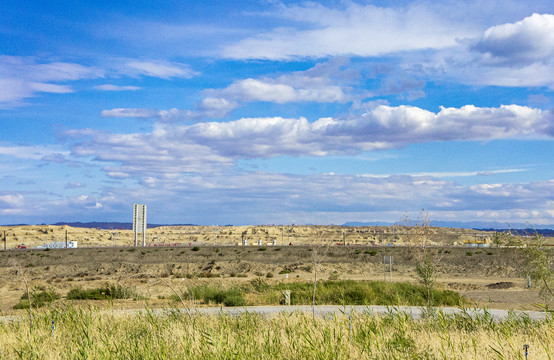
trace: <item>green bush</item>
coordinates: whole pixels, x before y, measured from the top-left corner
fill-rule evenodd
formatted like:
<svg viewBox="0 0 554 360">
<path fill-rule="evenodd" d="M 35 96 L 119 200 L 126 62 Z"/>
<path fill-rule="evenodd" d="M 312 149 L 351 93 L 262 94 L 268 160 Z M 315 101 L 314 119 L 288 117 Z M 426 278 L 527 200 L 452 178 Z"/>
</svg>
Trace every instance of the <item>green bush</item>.
<svg viewBox="0 0 554 360">
<path fill-rule="evenodd" d="M 195 251 L 199 251 L 200 249 L 200 247 L 196 246 L 195 246 L 190 250 Z"/>
<path fill-rule="evenodd" d="M 32 308 L 39 308 L 51 303 L 56 300 L 60 299 L 60 295 L 53 290 L 43 290 L 36 288 L 30 292 L 31 304 Z M 27 293 L 26 292 L 20 297 L 20 301 L 14 307 L 14 309 L 28 309 L 29 305 Z"/>
<path fill-rule="evenodd" d="M 365 254 L 369 254 L 371 256 L 375 256 L 377 253 L 377 251 L 373 250 L 368 250 L 370 249 L 364 251 Z"/>
<path fill-rule="evenodd" d="M 124 287 L 120 285 L 108 284 L 101 288 L 85 289 L 79 288 L 75 288 L 71 289 L 67 295 L 67 300 L 101 300 L 124 299 L 135 299 L 140 298 L 134 289 Z"/>
<path fill-rule="evenodd" d="M 396 306 L 402 305 L 423 306 L 427 304 L 427 295 L 425 287 L 405 282 L 401 283 L 393 283 L 378 281 L 333 280 L 335 281 L 318 281 L 316 289 L 316 304 L 359 305 L 373 305 Z M 285 290 L 291 291 L 291 305 L 306 305 L 312 303 L 313 287 L 313 282 L 292 282 L 271 284 L 262 278 L 256 278 L 249 282 L 223 289 L 219 284 L 209 284 L 190 287 L 183 295 L 183 298 L 199 300 L 206 304 L 222 304 L 226 306 L 237 306 L 271 304 L 278 304 L 282 299 L 282 295 Z M 454 291 L 431 289 L 431 305 L 436 306 L 457 306 L 463 303 L 464 299 Z"/>
<path fill-rule="evenodd" d="M 225 306 L 244 306 L 246 303 L 243 290 L 237 287 L 232 287 L 228 289 L 221 289 L 220 287 L 212 285 L 202 285 L 193 287 L 182 295 L 187 298 L 199 299 L 207 304 L 211 303 L 222 304 Z"/>
<path fill-rule="evenodd" d="M 400 305 L 406 305 L 421 306 L 426 304 L 426 292 L 424 287 L 408 283 L 391 283 L 378 281 L 374 282 L 347 280 L 339 280 L 337 281 L 319 281 L 316 287 L 316 303 L 321 304 L 377 305 L 387 305 L 391 306 Z M 297 282 L 299 283 L 276 284 L 275 288 L 281 290 L 291 290 L 291 304 L 311 304 L 313 292 L 313 283 L 309 282 Z M 434 290 L 431 292 L 432 304 L 443 306 L 455 306 L 460 304 L 463 299 L 458 293 L 452 291 Z"/>
</svg>

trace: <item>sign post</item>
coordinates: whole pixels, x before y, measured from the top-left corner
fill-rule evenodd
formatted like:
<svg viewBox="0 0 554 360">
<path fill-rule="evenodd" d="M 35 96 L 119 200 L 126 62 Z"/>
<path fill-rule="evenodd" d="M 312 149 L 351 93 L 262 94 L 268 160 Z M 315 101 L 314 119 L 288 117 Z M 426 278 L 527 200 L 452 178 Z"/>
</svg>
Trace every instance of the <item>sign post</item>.
<svg viewBox="0 0 554 360">
<path fill-rule="evenodd" d="M 137 246 L 137 241 L 138 233 L 142 233 L 143 237 L 143 247 L 145 246 L 146 238 L 147 214 L 146 205 L 140 204 L 133 204 L 133 231 L 135 236 L 135 240 L 134 245 Z"/>
<path fill-rule="evenodd" d="M 383 260 L 384 268 L 384 281 L 386 281 L 386 271 L 387 273 L 386 265 L 390 265 L 389 266 L 390 282 L 392 282 L 392 256 L 384 256 Z"/>
</svg>

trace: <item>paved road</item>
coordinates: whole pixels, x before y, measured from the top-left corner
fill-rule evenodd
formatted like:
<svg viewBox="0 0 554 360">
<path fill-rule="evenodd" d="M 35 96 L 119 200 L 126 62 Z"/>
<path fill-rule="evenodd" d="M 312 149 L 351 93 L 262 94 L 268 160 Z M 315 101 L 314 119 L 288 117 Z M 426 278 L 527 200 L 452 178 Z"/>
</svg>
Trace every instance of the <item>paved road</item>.
<svg viewBox="0 0 554 360">
<path fill-rule="evenodd" d="M 410 306 L 389 307 L 385 306 L 362 306 L 354 305 L 350 306 L 328 305 L 319 305 L 314 308 L 317 316 L 328 316 L 344 314 L 349 315 L 353 313 L 385 314 L 393 312 L 403 312 L 408 314 L 415 318 L 421 318 L 423 314 L 424 309 L 420 307 Z M 312 306 L 308 305 L 300 305 L 298 306 L 260 306 L 238 307 L 200 307 L 188 310 L 192 313 L 207 314 L 216 314 L 223 313 L 233 315 L 238 315 L 246 312 L 266 315 L 284 312 L 290 313 L 297 312 L 312 313 Z M 474 316 L 484 315 L 486 310 L 495 321 L 504 320 L 512 313 L 519 315 L 526 314 L 532 320 L 542 320 L 554 315 L 538 311 L 530 311 L 489 309 L 485 310 L 481 309 L 467 309 L 466 311 Z M 1 316 L 0 321 L 16 321 L 26 318 L 27 315 L 13 315 L 9 316 Z M 463 312 L 460 308 L 446 307 L 438 308 L 445 314 L 454 314 Z M 113 311 L 132 314 L 140 312 L 145 310 L 138 309 L 136 310 L 104 310 L 109 313 Z M 166 311 L 162 309 L 154 309 L 154 313 L 162 314 Z M 180 310 L 186 312 L 185 308 Z"/>
<path fill-rule="evenodd" d="M 349 315 L 354 312 L 358 313 L 385 314 L 398 311 L 408 313 L 414 318 L 418 318 L 422 317 L 424 309 L 420 307 L 408 306 L 391 307 L 383 306 L 358 306 L 320 305 L 315 307 L 315 313 L 319 316 L 327 316 L 335 314 L 344 314 Z M 196 308 L 190 311 L 206 314 L 210 314 L 225 313 L 235 315 L 246 312 L 264 314 L 264 315 L 282 312 L 301 312 L 312 313 L 312 306 L 305 305 L 299 306 L 254 306 L 239 308 L 241 307 Z M 512 311 L 515 315 L 527 314 L 531 320 L 542 320 L 548 317 L 548 313 L 537 311 L 521 311 L 517 310 L 513 311 L 493 309 L 486 310 L 494 320 L 502 320 L 507 318 Z M 461 308 L 446 307 L 440 308 L 444 314 L 453 314 L 462 312 Z M 468 312 L 473 315 L 484 315 L 485 310 L 481 309 L 469 309 Z"/>
</svg>

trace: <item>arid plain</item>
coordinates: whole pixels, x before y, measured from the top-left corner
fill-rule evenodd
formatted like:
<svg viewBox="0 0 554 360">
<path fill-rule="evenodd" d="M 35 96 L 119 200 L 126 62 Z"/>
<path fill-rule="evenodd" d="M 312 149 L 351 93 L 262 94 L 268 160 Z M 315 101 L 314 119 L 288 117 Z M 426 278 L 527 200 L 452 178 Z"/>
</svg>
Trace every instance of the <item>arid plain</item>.
<svg viewBox="0 0 554 360">
<path fill-rule="evenodd" d="M 14 313 L 13 307 L 25 291 L 22 275 L 26 277 L 31 287 L 54 290 L 63 296 L 73 288 L 91 288 L 111 283 L 134 288 L 141 296 L 141 300 L 115 300 L 108 305 L 120 308 L 142 308 L 146 305 L 154 307 L 173 306 L 171 296 L 175 290 L 180 291 L 194 285 L 209 283 L 225 286 L 262 277 L 266 282 L 290 282 L 313 279 L 316 264 L 319 279 L 387 280 L 415 282 L 414 269 L 421 251 L 422 240 L 436 262 L 438 288 L 453 290 L 465 296 L 470 306 L 506 309 L 534 309 L 534 305 L 541 302 L 536 289 L 527 287 L 524 250 L 520 248 L 490 245 L 492 233 L 465 229 L 441 228 L 414 228 L 397 226 L 389 227 L 291 226 L 167 226 L 148 229 L 146 236 L 146 247 L 133 247 L 135 238 L 131 230 L 109 230 L 40 225 L 0 227 L 0 234 L 6 238 L 6 251 L 0 251 L 0 303 L 2 314 Z M 38 245 L 77 240 L 77 249 L 35 249 Z M 385 272 L 382 256 L 393 256 L 393 273 Z M 489 241 L 488 247 L 468 246 L 484 241 Z M 201 306 L 198 302 L 188 300 L 191 306 Z M 137 240 L 142 246 L 142 234 Z M 107 304 L 100 301 L 97 305 Z"/>
</svg>

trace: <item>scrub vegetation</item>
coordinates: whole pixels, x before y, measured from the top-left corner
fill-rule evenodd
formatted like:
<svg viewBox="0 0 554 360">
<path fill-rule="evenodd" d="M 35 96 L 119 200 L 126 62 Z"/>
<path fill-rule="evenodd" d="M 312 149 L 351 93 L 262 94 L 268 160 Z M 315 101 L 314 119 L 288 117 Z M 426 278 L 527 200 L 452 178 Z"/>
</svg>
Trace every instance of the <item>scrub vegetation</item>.
<svg viewBox="0 0 554 360">
<path fill-rule="evenodd" d="M 204 304 L 221 304 L 227 306 L 262 305 L 272 305 L 283 304 L 285 290 L 291 291 L 291 305 L 310 305 L 313 301 L 313 282 L 269 283 L 260 277 L 245 284 L 227 287 L 217 284 L 208 284 L 191 287 L 182 294 L 181 298 L 193 301 L 200 301 Z M 395 306 L 402 305 L 423 306 L 427 305 L 427 293 L 425 287 L 405 282 L 397 282 L 340 280 L 338 281 L 321 281 L 317 282 L 316 304 L 355 305 L 376 305 Z M 431 289 L 432 303 L 442 306 L 459 306 L 465 301 L 458 293 L 448 290 Z M 178 300 L 176 295 L 174 300 Z"/>
</svg>

